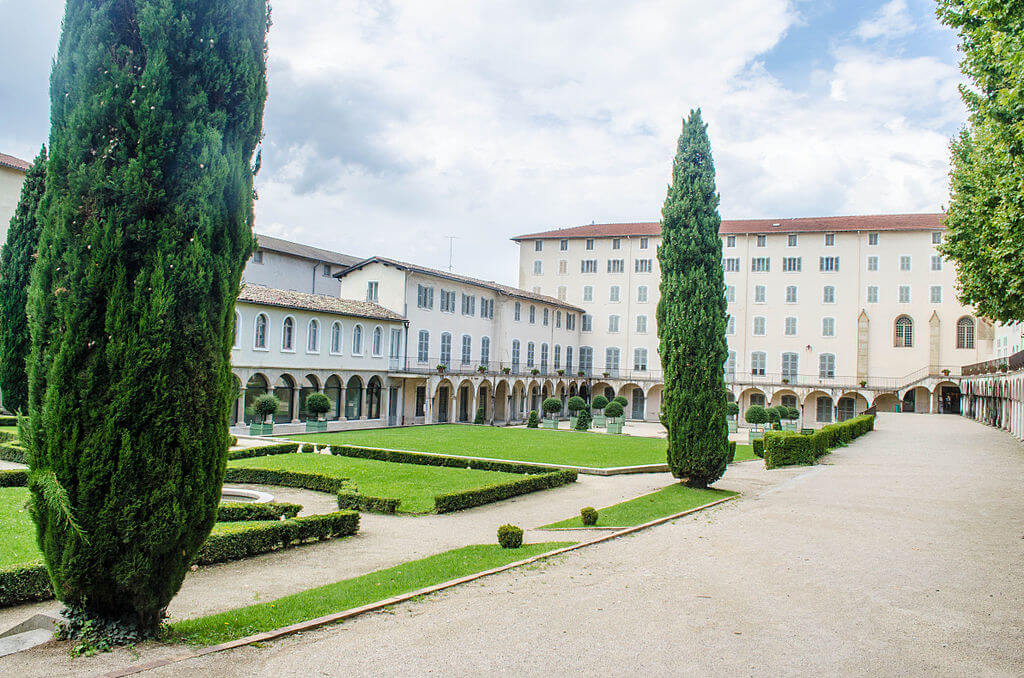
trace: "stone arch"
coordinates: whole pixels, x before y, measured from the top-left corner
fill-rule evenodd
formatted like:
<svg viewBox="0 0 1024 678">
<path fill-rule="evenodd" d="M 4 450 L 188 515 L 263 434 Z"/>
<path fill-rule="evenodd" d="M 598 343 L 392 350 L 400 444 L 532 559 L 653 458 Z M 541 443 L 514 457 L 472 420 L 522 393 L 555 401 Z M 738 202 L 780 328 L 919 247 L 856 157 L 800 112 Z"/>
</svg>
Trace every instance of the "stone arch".
<svg viewBox="0 0 1024 678">
<path fill-rule="evenodd" d="M 363 418 L 363 382 L 361 377 L 357 375 L 352 375 L 346 383 L 345 388 L 344 415 L 347 420 L 357 420 Z"/>
<path fill-rule="evenodd" d="M 900 401 L 896 394 L 892 393 L 881 393 L 876 395 L 872 404 L 879 412 L 895 412 Z"/>
<path fill-rule="evenodd" d="M 659 383 L 654 383 L 648 390 L 646 396 L 647 401 L 646 408 L 646 421 L 660 421 L 660 414 L 664 388 L 663 384 Z"/>
<path fill-rule="evenodd" d="M 490 419 L 493 421 L 503 421 L 507 423 L 509 420 L 509 399 L 511 394 L 510 390 L 509 381 L 505 379 L 501 379 L 494 385 L 493 406 Z"/>
<path fill-rule="evenodd" d="M 336 374 L 331 374 L 324 383 L 324 393 L 332 403 L 332 411 L 327 414 L 328 419 L 339 419 L 342 415 L 344 398 L 341 378 Z"/>
<path fill-rule="evenodd" d="M 375 375 L 368 380 L 366 391 L 366 418 L 376 420 L 381 418 L 382 410 L 381 406 L 382 400 L 382 382 L 379 376 Z"/>
<path fill-rule="evenodd" d="M 287 373 L 282 373 L 275 384 L 273 390 L 275 396 L 279 398 L 281 404 L 278 410 L 273 417 L 274 423 L 290 423 L 297 415 L 296 401 L 298 394 L 296 379 Z"/>
<path fill-rule="evenodd" d="M 865 396 L 859 391 L 854 390 L 842 393 L 836 402 L 836 417 L 837 421 L 844 421 L 862 413 L 870 406 Z"/>
</svg>

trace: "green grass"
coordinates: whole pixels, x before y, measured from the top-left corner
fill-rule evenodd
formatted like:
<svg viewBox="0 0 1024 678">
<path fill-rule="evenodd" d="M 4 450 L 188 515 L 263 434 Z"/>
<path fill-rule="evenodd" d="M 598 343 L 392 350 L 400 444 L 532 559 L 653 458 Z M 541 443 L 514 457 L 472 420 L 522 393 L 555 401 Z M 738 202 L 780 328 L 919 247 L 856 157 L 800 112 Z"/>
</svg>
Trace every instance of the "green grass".
<svg viewBox="0 0 1024 678">
<path fill-rule="evenodd" d="M 504 549 L 497 545 L 479 545 L 463 547 L 335 583 L 307 590 L 285 597 L 213 615 L 177 622 L 169 626 L 168 638 L 173 641 L 208 645 L 223 642 L 353 608 L 496 567 L 569 545 L 574 542 L 550 542 L 525 545 L 518 549 Z"/>
<path fill-rule="evenodd" d="M 441 467 L 378 461 L 337 456 L 305 453 L 294 453 L 244 459 L 230 462 L 231 467 L 250 467 L 324 474 L 331 477 L 347 478 L 355 483 L 360 493 L 371 496 L 400 499 L 399 511 L 411 513 L 426 513 L 434 510 L 434 499 L 436 495 L 465 490 L 521 478 L 518 474 L 461 468 Z"/>
<path fill-rule="evenodd" d="M 29 496 L 28 489 L 23 487 L 0 488 L 0 568 L 5 569 L 21 565 L 41 563 L 41 557 L 36 543 L 35 530 L 29 511 L 25 506 Z"/>
<path fill-rule="evenodd" d="M 754 454 L 752 444 L 741 444 L 737 443 L 735 456 L 733 461 L 736 462 L 745 461 L 757 458 Z"/>
<path fill-rule="evenodd" d="M 678 482 L 658 491 L 608 507 L 599 509 L 597 526 L 624 527 L 639 525 L 655 519 L 688 510 L 738 493 L 724 490 L 688 488 Z M 580 516 L 543 526 L 547 528 L 560 528 L 583 527 Z"/>
<path fill-rule="evenodd" d="M 0 426 L 0 432 L 10 433 L 16 436 L 18 435 L 18 426 Z"/>
</svg>

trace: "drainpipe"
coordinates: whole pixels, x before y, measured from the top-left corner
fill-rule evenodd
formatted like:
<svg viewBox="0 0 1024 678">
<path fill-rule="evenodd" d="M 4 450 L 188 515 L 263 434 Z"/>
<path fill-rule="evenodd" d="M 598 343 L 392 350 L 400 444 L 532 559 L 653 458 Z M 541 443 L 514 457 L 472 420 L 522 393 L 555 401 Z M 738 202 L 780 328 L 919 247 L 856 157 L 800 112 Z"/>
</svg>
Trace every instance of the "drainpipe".
<svg viewBox="0 0 1024 678">
<path fill-rule="evenodd" d="M 320 265 L 320 262 L 318 262 L 313 265 L 312 271 L 311 290 L 311 294 L 315 294 L 315 290 L 316 272 Z"/>
</svg>

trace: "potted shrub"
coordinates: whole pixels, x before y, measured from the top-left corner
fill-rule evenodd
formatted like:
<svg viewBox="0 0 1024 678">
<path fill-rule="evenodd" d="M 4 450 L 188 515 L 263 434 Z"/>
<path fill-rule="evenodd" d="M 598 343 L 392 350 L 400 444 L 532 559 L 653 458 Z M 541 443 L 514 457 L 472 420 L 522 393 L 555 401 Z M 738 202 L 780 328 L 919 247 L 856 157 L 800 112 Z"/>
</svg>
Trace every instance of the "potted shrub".
<svg viewBox="0 0 1024 678">
<path fill-rule="evenodd" d="M 784 429 L 794 431 L 798 430 L 798 426 L 797 421 L 800 416 L 799 410 L 795 407 L 787 407 L 787 416 L 784 418 L 787 420 Z"/>
<path fill-rule="evenodd" d="M 445 373 L 447 369 L 447 366 L 443 364 L 438 364 L 436 367 L 438 373 L 441 374 Z"/>
<path fill-rule="evenodd" d="M 477 371 L 481 374 L 483 374 L 487 372 L 487 366 L 485 365 L 479 365 L 477 369 Z"/>
<path fill-rule="evenodd" d="M 789 379 L 784 377 L 781 380 L 782 383 L 787 385 L 791 382 L 790 381 Z"/>
<path fill-rule="evenodd" d="M 250 435 L 270 435 L 273 431 L 273 422 L 267 423 L 266 420 L 274 414 L 278 409 L 280 405 L 280 399 L 270 393 L 265 393 L 257 398 L 253 406 L 253 411 L 256 417 L 250 425 Z"/>
<path fill-rule="evenodd" d="M 767 423 L 768 419 L 768 414 L 764 407 L 759 405 L 752 405 L 745 411 L 745 420 L 755 427 L 749 432 L 748 441 L 752 443 L 756 439 L 763 438 L 764 432 L 757 429 L 761 425 Z"/>
<path fill-rule="evenodd" d="M 738 423 L 739 405 L 735 402 L 728 402 L 726 405 L 726 410 L 728 427 L 729 433 L 735 433 L 738 428 Z"/>
<path fill-rule="evenodd" d="M 947 369 L 942 369 L 941 372 L 944 376 L 948 376 L 950 375 L 950 371 L 947 367 Z"/>
<path fill-rule="evenodd" d="M 621 434 L 623 424 L 622 422 L 624 410 L 620 402 L 613 400 L 605 407 L 604 412 L 606 419 L 606 426 L 608 434 Z"/>
<path fill-rule="evenodd" d="M 580 414 L 580 412 L 587 409 L 587 405 L 584 399 L 579 396 L 572 396 L 567 403 L 567 408 L 570 413 L 570 429 L 576 430 Z"/>
<path fill-rule="evenodd" d="M 526 426 L 528 428 L 533 428 L 535 429 L 539 427 L 539 421 L 538 416 L 536 410 L 531 410 L 529 414 Z"/>
<path fill-rule="evenodd" d="M 549 397 L 542 402 L 542 409 L 544 414 L 548 415 L 543 422 L 543 428 L 552 429 L 557 429 L 558 421 L 557 414 L 560 413 L 563 407 L 561 400 L 559 398 Z"/>
<path fill-rule="evenodd" d="M 624 413 L 629 405 L 629 401 L 623 396 L 620 395 L 613 398 L 610 402 L 618 402 L 622 406 L 623 410 L 623 414 L 618 417 L 619 424 L 625 424 L 625 418 Z"/>
<path fill-rule="evenodd" d="M 564 376 L 565 372 L 565 370 L 563 369 L 559 369 L 555 372 L 560 376 Z"/>
<path fill-rule="evenodd" d="M 477 411 L 474 420 L 473 424 L 481 425 L 485 423 L 485 409 L 481 406 Z"/>
<path fill-rule="evenodd" d="M 780 413 L 776 407 L 770 407 L 765 409 L 771 430 L 781 430 L 781 424 L 780 426 L 781 417 Z"/>
<path fill-rule="evenodd" d="M 581 370 L 577 372 L 577 376 L 580 377 L 584 377 L 585 375 L 585 371 Z"/>
<path fill-rule="evenodd" d="M 306 432 L 324 432 L 328 429 L 326 420 L 321 420 L 321 415 L 325 414 L 331 410 L 332 404 L 325 394 L 321 393 L 310 393 L 307 397 L 305 402 L 307 411 L 315 417 L 312 420 L 307 418 L 306 422 Z"/>
<path fill-rule="evenodd" d="M 534 369 L 531 369 L 531 375 L 536 376 L 540 374 L 540 370 L 536 368 L 532 368 Z"/>
<path fill-rule="evenodd" d="M 602 373 L 604 378 L 609 378 L 610 376 L 610 372 L 606 372 L 608 371 Z"/>
<path fill-rule="evenodd" d="M 1006 373 L 1008 370 L 1008 365 L 1005 363 L 1001 363 L 998 368 L 999 372 L 1002 373 Z"/>
<path fill-rule="evenodd" d="M 590 428 L 592 417 L 589 409 L 584 402 L 584 407 L 578 414 L 576 423 L 573 427 L 573 430 L 580 431 L 586 431 Z"/>
<path fill-rule="evenodd" d="M 502 369 L 502 373 L 506 375 L 507 375 L 511 373 L 511 368 L 509 367 L 503 367 Z"/>
<path fill-rule="evenodd" d="M 591 405 L 592 410 L 596 411 L 593 417 L 593 425 L 602 427 L 606 425 L 605 416 L 603 413 L 609 402 L 607 398 L 601 394 L 593 398 Z"/>
<path fill-rule="evenodd" d="M 859 383 L 862 388 L 866 387 L 868 382 L 865 380 L 861 380 Z"/>
</svg>

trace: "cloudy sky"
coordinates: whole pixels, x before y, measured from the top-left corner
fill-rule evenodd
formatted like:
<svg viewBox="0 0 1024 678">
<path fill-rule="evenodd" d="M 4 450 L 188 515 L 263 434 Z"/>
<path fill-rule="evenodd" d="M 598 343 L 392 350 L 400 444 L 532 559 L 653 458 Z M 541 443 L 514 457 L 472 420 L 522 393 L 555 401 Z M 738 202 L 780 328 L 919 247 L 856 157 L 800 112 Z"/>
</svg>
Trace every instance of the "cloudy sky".
<svg viewBox="0 0 1024 678">
<path fill-rule="evenodd" d="M 637 0 L 515 0 L 501 1 L 275 0 L 270 38 L 270 71 L 262 170 L 258 178 L 257 231 L 358 255 L 382 254 L 439 267 L 449 265 L 449 236 L 454 236 L 455 271 L 515 283 L 518 249 L 507 238 L 521 233 L 596 222 L 658 220 L 681 120 L 690 108 L 702 107 L 714 151 L 724 218 L 809 216 L 860 213 L 937 211 L 947 203 L 947 141 L 966 117 L 956 89 L 960 79 L 953 33 L 936 22 L 932 0 Z M 62 0 L 0 0 L 0 64 L 0 151 L 31 159 L 48 133 L 47 77 L 57 41 Z"/>
</svg>

